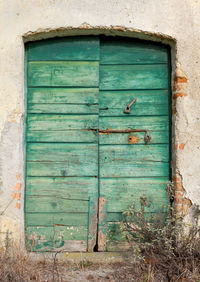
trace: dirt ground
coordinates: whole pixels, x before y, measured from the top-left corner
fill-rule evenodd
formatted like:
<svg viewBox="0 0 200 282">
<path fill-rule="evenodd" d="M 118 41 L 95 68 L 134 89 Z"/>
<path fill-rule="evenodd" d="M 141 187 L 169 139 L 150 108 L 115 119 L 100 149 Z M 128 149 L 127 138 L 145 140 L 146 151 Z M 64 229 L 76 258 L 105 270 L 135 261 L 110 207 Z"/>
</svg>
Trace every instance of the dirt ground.
<svg viewBox="0 0 200 282">
<path fill-rule="evenodd" d="M 129 282 L 129 281 L 142 282 L 200 282 L 198 269 L 194 269 L 192 275 L 188 275 L 186 268 L 180 275 L 174 275 L 173 269 L 169 271 L 165 266 L 160 263 L 157 263 L 156 259 L 136 263 L 128 261 L 124 262 L 97 263 L 91 261 L 83 260 L 76 263 L 67 261 L 62 261 L 55 259 L 45 259 L 38 261 L 25 257 L 20 256 L 15 259 L 7 258 L 6 257 L 1 260 L 0 267 L 0 282 L 26 282 L 30 281 L 47 282 L 75 282 L 79 281 L 83 282 L 90 281 L 96 282 L 96 281 Z"/>
<path fill-rule="evenodd" d="M 30 280 L 41 281 L 71 282 L 82 281 L 108 281 L 117 282 L 126 281 L 145 282 L 149 281 L 160 282 L 170 281 L 166 276 L 161 273 L 155 273 L 152 267 L 148 265 L 135 265 L 127 263 L 98 264 L 93 264 L 90 262 L 85 262 L 82 264 L 73 264 L 69 265 L 61 264 L 49 266 L 42 265 L 38 266 L 40 270 L 31 277 L 30 276 Z M 176 280 L 179 281 L 187 281 L 185 280 Z"/>
</svg>

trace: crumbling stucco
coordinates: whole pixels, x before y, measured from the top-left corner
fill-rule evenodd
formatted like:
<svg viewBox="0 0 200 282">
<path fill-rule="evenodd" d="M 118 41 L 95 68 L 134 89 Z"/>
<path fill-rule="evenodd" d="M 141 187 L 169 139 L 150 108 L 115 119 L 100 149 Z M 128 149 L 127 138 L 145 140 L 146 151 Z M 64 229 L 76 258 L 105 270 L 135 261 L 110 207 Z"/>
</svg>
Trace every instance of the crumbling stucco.
<svg viewBox="0 0 200 282">
<path fill-rule="evenodd" d="M 88 34 L 94 34 L 117 35 L 135 37 L 147 40 L 160 41 L 171 46 L 172 54 L 172 85 L 173 89 L 172 104 L 173 123 L 172 142 L 172 159 L 173 175 L 181 174 L 181 184 L 184 188 L 183 195 L 192 205 L 189 209 L 200 204 L 200 90 L 200 16 L 200 2 L 196 0 L 174 0 L 166 1 L 144 0 L 140 1 L 134 0 L 85 0 L 81 1 L 75 0 L 29 0 L 2 0 L 0 4 L 0 100 L 0 128 L 1 144 L 0 167 L 0 222 L 3 234 L 8 228 L 16 239 L 24 236 L 23 229 L 24 159 L 24 145 L 23 141 L 24 125 L 24 42 L 32 40 L 61 36 Z"/>
</svg>

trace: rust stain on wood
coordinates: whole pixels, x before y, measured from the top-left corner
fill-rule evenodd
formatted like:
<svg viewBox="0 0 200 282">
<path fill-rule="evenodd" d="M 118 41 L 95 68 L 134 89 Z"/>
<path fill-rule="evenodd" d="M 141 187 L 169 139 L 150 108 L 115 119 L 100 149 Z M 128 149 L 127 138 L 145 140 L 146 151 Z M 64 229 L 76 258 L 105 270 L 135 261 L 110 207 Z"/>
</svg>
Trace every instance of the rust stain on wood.
<svg viewBox="0 0 200 282">
<path fill-rule="evenodd" d="M 129 136 L 128 139 L 128 143 L 130 144 L 134 144 L 138 143 L 139 139 L 138 137 L 134 136 Z"/>
</svg>

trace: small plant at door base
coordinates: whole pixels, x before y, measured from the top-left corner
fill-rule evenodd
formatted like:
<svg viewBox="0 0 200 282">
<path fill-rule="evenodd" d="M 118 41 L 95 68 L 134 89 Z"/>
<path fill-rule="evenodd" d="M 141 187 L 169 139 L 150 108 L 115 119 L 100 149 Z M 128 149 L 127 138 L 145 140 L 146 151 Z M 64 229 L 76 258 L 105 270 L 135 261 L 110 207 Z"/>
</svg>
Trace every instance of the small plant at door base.
<svg viewBox="0 0 200 282">
<path fill-rule="evenodd" d="M 165 274 L 169 281 L 200 281 L 200 229 L 197 225 L 189 226 L 184 222 L 183 218 L 174 218 L 172 215 L 173 213 L 170 207 L 167 214 L 162 212 L 161 212 L 155 216 L 149 216 L 145 211 L 148 204 L 148 199 L 144 197 L 141 197 L 140 202 L 141 207 L 139 211 L 136 211 L 134 203 L 128 210 L 123 212 L 123 222 L 121 225 L 121 230 L 122 232 L 134 251 L 134 255 L 137 261 L 148 265 L 147 270 L 147 276 L 145 281 L 154 281 L 153 276 L 156 272 L 166 273 Z"/>
</svg>

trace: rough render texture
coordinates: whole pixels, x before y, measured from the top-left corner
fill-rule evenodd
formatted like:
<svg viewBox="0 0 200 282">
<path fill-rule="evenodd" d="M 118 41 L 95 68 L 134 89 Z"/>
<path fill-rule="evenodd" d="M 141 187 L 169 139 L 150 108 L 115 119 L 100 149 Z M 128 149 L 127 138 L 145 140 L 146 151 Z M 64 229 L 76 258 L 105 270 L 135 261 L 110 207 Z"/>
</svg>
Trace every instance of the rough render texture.
<svg viewBox="0 0 200 282">
<path fill-rule="evenodd" d="M 200 63 L 200 4 L 199 0 L 161 0 L 157 1 L 153 0 L 81 0 L 1 0 L 0 5 L 0 117 L 0 128 L 1 142 L 0 151 L 0 234 L 5 235 L 8 229 L 15 238 L 24 240 L 23 214 L 24 174 L 24 146 L 23 142 L 24 126 L 24 42 L 32 40 L 61 36 L 85 34 L 100 34 L 128 36 L 163 42 L 171 46 L 172 54 L 172 86 L 173 90 L 172 109 L 173 118 L 172 141 L 172 156 L 173 178 L 175 185 L 175 206 L 178 213 L 186 215 L 190 219 L 196 206 L 200 204 Z"/>
</svg>

